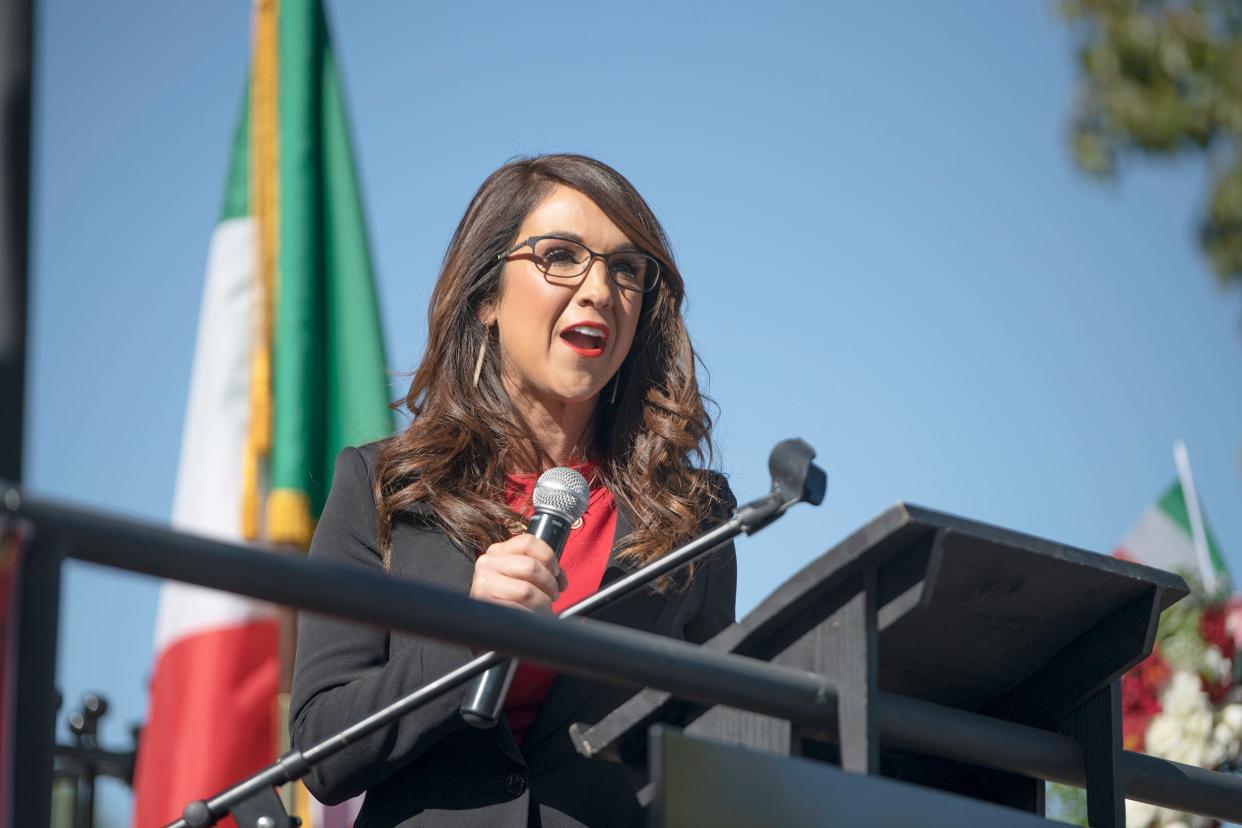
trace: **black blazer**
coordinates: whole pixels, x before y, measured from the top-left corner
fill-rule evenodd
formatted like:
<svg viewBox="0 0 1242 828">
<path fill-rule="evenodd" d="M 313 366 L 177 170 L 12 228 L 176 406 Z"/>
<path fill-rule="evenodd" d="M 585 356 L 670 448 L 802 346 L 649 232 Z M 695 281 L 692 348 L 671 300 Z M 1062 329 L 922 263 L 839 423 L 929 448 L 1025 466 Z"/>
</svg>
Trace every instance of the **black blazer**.
<svg viewBox="0 0 1242 828">
<path fill-rule="evenodd" d="M 566 732 L 572 722 L 596 723 L 634 692 L 561 674 L 556 680 L 519 748 L 506 722 L 488 731 L 468 727 L 457 713 L 465 689 L 449 692 L 379 732 L 328 758 L 304 779 L 309 789 L 321 802 L 334 803 L 368 792 L 355 828 L 402 826 L 596 826 L 641 824 L 644 816 L 621 766 L 579 757 Z M 472 659 L 468 648 L 305 613 L 300 619 L 290 712 L 292 743 L 303 750 Z M 736 561 L 731 543 L 699 567 L 689 588 L 658 593 L 649 588 L 607 607 L 597 619 L 701 644 L 735 620 Z M 312 558 L 382 570 L 372 485 L 379 446 L 344 449 L 337 458 L 334 482 L 309 551 Z M 397 516 L 392 525 L 392 575 L 468 593 L 474 560 L 426 520 L 426 510 L 412 509 Z M 616 542 L 629 533 L 629 517 L 619 508 L 613 556 L 603 578 L 604 585 L 627 573 L 627 566 L 615 558 Z M 733 498 L 722 478 L 720 483 L 731 505 Z"/>
</svg>

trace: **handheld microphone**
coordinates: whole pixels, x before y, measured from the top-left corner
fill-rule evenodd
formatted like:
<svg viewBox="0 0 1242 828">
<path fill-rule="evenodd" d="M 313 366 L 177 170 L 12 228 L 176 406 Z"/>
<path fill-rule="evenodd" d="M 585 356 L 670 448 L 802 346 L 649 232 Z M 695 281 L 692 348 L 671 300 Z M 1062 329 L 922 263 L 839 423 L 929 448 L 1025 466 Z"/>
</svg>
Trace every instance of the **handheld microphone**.
<svg viewBox="0 0 1242 828">
<path fill-rule="evenodd" d="M 589 498 L 589 487 L 584 477 L 577 471 L 563 467 L 556 467 L 545 472 L 537 479 L 533 494 L 534 511 L 526 531 L 548 544 L 559 561 L 571 527 L 585 513 Z M 460 708 L 463 719 L 473 726 L 482 729 L 491 728 L 499 721 L 504 701 L 516 670 L 517 660 L 509 660 L 489 669 L 472 683 Z"/>
</svg>

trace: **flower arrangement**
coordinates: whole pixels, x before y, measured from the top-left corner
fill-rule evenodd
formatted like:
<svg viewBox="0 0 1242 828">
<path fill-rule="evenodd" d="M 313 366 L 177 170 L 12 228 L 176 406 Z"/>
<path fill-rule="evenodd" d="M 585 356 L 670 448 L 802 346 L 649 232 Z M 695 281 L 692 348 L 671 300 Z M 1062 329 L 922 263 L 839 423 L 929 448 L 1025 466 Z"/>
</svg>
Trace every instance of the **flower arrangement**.
<svg viewBox="0 0 1242 828">
<path fill-rule="evenodd" d="M 1197 589 L 1162 615 L 1154 653 L 1122 678 L 1124 747 L 1175 761 L 1206 768 L 1235 771 L 1242 767 L 1242 669 L 1242 595 L 1206 597 Z M 1127 801 L 1127 825 L 1142 828 L 1183 826 L 1187 828 L 1205 828 L 1219 824 L 1212 820 Z"/>
</svg>

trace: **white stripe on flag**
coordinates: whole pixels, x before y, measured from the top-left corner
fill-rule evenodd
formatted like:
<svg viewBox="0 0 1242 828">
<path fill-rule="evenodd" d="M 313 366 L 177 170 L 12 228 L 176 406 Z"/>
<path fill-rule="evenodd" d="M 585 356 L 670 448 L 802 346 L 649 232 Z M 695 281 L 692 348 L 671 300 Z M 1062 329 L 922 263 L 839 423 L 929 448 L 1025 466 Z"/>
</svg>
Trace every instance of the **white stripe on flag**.
<svg viewBox="0 0 1242 828">
<path fill-rule="evenodd" d="M 225 540 L 239 540 L 243 453 L 250 417 L 249 369 L 259 290 L 254 276 L 256 231 L 251 218 L 226 219 L 218 225 L 211 240 L 171 519 L 174 528 Z M 156 654 L 184 636 L 209 629 L 239 624 L 272 614 L 272 608 L 236 596 L 169 582 L 162 587 L 155 636 Z"/>
<path fill-rule="evenodd" d="M 1196 553 L 1190 536 L 1162 510 L 1156 506 L 1147 510 L 1138 523 L 1122 541 L 1121 549 L 1138 563 L 1170 571 L 1194 573 L 1198 571 Z"/>
</svg>

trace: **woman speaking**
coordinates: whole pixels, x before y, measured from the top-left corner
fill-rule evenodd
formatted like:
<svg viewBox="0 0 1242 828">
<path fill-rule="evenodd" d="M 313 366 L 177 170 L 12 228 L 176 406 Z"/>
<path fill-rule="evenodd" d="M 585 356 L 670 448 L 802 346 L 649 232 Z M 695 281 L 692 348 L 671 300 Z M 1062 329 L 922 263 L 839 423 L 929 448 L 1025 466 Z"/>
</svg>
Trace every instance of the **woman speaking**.
<svg viewBox="0 0 1242 828">
<path fill-rule="evenodd" d="M 662 229 L 645 201 L 625 178 L 602 162 L 576 155 L 551 155 L 509 162 L 488 177 L 470 203 L 451 240 L 431 299 L 428 346 L 403 403 L 413 415 L 409 426 L 394 438 L 343 452 L 309 554 L 320 561 L 347 562 L 468 594 L 474 598 L 545 613 L 559 611 L 689 539 L 733 505 L 723 478 L 700 467 L 711 455 L 710 426 L 695 374 L 695 356 L 681 314 L 685 288 Z M 621 766 L 580 758 L 566 733 L 571 722 L 595 723 L 632 693 L 523 663 L 516 672 L 499 726 L 484 730 L 469 726 L 458 713 L 464 691 L 446 694 L 326 760 L 305 779 L 314 796 L 329 804 L 368 792 L 356 826 L 508 826 L 635 825 L 644 818 Z M 474 658 L 469 648 L 306 614 L 301 618 L 292 694 L 291 733 L 297 746 L 310 746 Z M 734 620 L 736 566 L 731 544 L 693 569 L 609 606 L 595 618 L 693 642 L 704 642 Z M 571 529 L 559 562 L 547 544 L 524 532 L 538 473 L 559 465 L 580 470 L 591 487 L 587 510 Z"/>
</svg>

